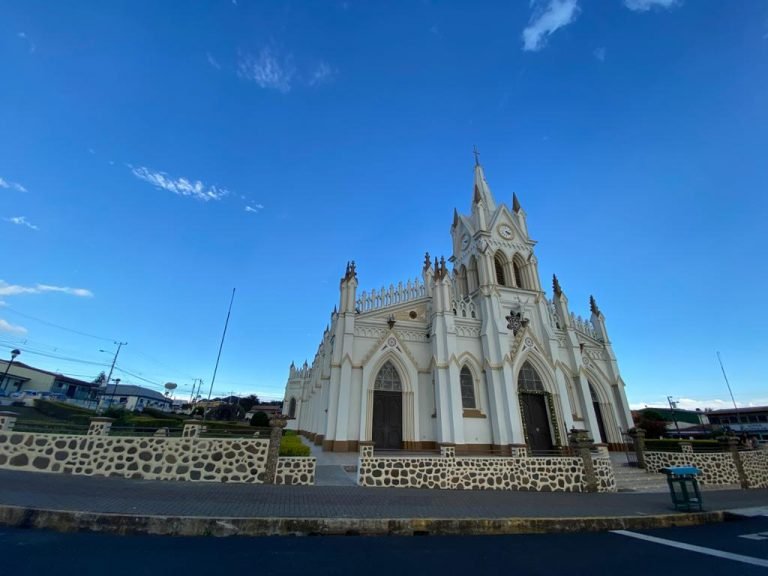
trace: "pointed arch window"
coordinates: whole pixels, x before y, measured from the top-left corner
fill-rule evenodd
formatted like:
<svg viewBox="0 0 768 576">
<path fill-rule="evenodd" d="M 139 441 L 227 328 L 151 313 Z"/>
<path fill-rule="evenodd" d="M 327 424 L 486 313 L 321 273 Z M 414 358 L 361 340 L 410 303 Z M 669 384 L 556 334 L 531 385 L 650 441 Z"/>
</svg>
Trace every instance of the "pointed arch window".
<svg viewBox="0 0 768 576">
<path fill-rule="evenodd" d="M 515 283 L 518 288 L 525 288 L 523 281 L 522 273 L 520 265 L 517 261 L 513 260 L 513 271 Z"/>
<path fill-rule="evenodd" d="M 296 408 L 296 400 L 295 398 L 291 398 L 289 404 L 289 409 L 288 414 L 290 418 L 295 418 Z"/>
<path fill-rule="evenodd" d="M 518 377 L 518 388 L 519 392 L 546 392 L 542 381 L 538 373 L 528 360 L 526 361 L 521 368 Z"/>
<path fill-rule="evenodd" d="M 382 367 L 377 375 L 374 385 L 374 390 L 401 392 L 402 390 L 402 383 L 399 374 L 391 361 L 387 361 Z"/>
<path fill-rule="evenodd" d="M 465 296 L 469 294 L 469 286 L 468 282 L 467 269 L 463 264 L 460 268 L 459 287 L 460 285 L 461 296 Z"/>
<path fill-rule="evenodd" d="M 471 370 L 465 365 L 460 372 L 460 381 L 462 400 L 462 407 L 465 409 L 476 409 L 475 385 L 473 376 Z"/>
<path fill-rule="evenodd" d="M 505 262 L 502 256 L 498 252 L 494 258 L 494 263 L 496 279 L 497 284 L 502 286 L 506 286 L 504 267 Z"/>
</svg>

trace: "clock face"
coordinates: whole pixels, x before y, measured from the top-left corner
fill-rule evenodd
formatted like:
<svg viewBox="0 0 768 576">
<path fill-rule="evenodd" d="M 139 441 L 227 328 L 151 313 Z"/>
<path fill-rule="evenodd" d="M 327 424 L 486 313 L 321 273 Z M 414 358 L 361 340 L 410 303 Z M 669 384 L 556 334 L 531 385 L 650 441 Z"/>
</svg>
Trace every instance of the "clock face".
<svg viewBox="0 0 768 576">
<path fill-rule="evenodd" d="M 507 225 L 502 225 L 499 229 L 499 231 L 500 235 L 506 239 L 511 239 L 514 235 L 513 231 L 511 227 Z"/>
<path fill-rule="evenodd" d="M 462 249 L 466 249 L 470 243 L 470 239 L 468 235 L 466 234 L 462 237 L 461 241 L 461 245 Z"/>
</svg>

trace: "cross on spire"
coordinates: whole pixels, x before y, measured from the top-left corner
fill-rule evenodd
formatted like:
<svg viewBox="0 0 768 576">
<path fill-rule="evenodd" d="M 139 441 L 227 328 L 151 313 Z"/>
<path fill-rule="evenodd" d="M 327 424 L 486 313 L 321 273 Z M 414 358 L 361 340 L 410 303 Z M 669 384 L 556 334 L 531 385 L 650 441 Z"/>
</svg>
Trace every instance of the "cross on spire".
<svg viewBox="0 0 768 576">
<path fill-rule="evenodd" d="M 478 166 L 480 165 L 479 158 L 479 152 L 476 147 L 476 146 L 473 145 L 473 151 L 475 158 L 476 166 Z"/>
</svg>

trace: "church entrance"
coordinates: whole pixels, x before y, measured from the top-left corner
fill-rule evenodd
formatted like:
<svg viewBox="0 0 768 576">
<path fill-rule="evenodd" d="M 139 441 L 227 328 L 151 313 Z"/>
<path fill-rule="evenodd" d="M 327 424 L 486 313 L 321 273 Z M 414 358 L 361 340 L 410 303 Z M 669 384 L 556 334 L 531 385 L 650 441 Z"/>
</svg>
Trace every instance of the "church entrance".
<svg viewBox="0 0 768 576">
<path fill-rule="evenodd" d="M 373 424 L 372 437 L 376 449 L 400 449 L 402 445 L 402 394 L 398 392 L 374 391 Z"/>
<path fill-rule="evenodd" d="M 524 393 L 520 395 L 521 403 L 521 407 L 525 422 L 526 438 L 528 446 L 533 453 L 540 452 L 550 451 L 554 448 L 550 429 L 545 394 Z"/>
<path fill-rule="evenodd" d="M 591 382 L 588 382 L 595 415 L 597 422 L 600 438 L 595 438 L 595 442 L 607 443 L 607 437 L 604 420 L 600 406 L 599 398 Z"/>
<path fill-rule="evenodd" d="M 373 404 L 372 437 L 375 449 L 402 449 L 402 416 L 403 412 L 402 399 L 402 385 L 400 377 L 395 366 L 388 360 L 379 371 L 374 384 Z"/>
<path fill-rule="evenodd" d="M 517 383 L 521 413 L 522 413 L 526 442 L 530 451 L 535 454 L 554 450 L 554 445 L 551 431 L 556 425 L 554 411 L 551 407 L 550 393 L 546 391 L 543 383 L 538 373 L 530 362 L 525 361 L 518 374 Z M 550 415 L 552 424 L 550 427 Z"/>
</svg>

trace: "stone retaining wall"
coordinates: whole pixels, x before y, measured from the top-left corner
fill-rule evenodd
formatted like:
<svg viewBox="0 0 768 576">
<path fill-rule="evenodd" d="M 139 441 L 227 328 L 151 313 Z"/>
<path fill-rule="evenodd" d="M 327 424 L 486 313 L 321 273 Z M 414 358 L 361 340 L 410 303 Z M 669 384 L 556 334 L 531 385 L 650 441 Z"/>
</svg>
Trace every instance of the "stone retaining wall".
<svg viewBox="0 0 768 576">
<path fill-rule="evenodd" d="M 760 451 L 740 452 L 739 454 L 742 460 L 744 471 L 750 488 L 768 488 L 768 450 L 758 450 Z"/>
<path fill-rule="evenodd" d="M 195 437 L 178 438 L 158 437 L 119 437 L 92 435 L 43 434 L 0 431 L 0 468 L 30 471 L 93 475 L 116 476 L 143 479 L 257 483 L 263 483 L 269 440 L 248 438 L 234 439 L 211 439 Z M 276 483 L 297 484 L 314 484 L 315 458 L 279 458 Z"/>
<path fill-rule="evenodd" d="M 278 462 L 275 480 L 274 484 L 295 485 L 314 485 L 315 481 L 316 458 L 312 457 L 279 457 Z"/>
<path fill-rule="evenodd" d="M 569 491 L 578 492 L 587 490 L 583 460 L 579 457 L 456 457 L 452 449 L 443 449 L 443 455 L 430 457 L 375 457 L 371 446 L 363 446 L 360 450 L 358 484 L 362 486 L 456 489 L 481 489 L 535 491 Z M 616 491 L 616 486 L 612 468 L 609 460 L 599 458 L 594 460 L 598 478 L 598 491 Z"/>
<path fill-rule="evenodd" d="M 660 472 L 662 468 L 673 466 L 694 466 L 703 472 L 698 477 L 702 484 L 714 484 L 719 485 L 736 484 L 740 482 L 737 468 L 730 452 L 707 453 L 645 452 L 646 469 L 651 472 Z"/>
</svg>

